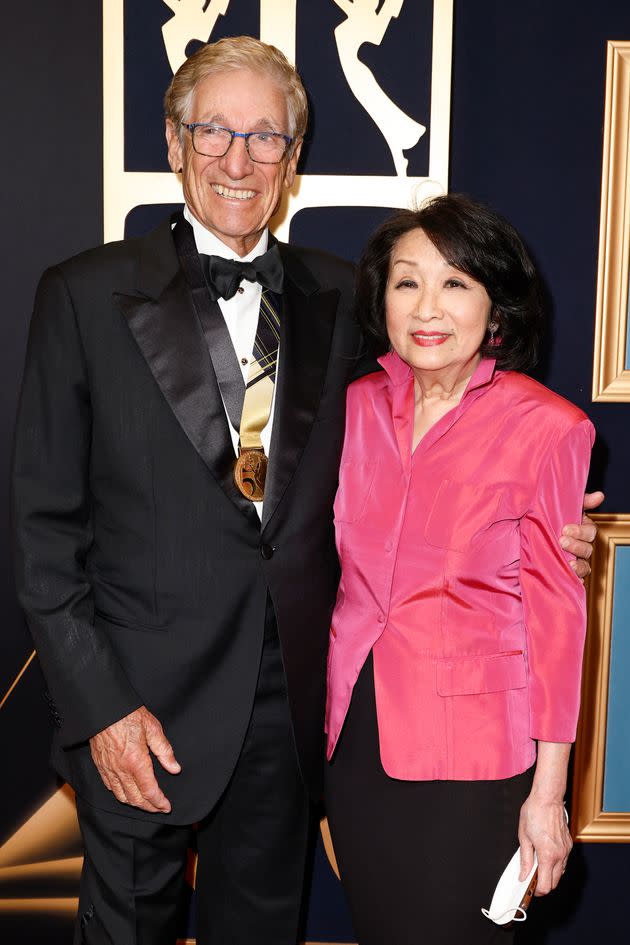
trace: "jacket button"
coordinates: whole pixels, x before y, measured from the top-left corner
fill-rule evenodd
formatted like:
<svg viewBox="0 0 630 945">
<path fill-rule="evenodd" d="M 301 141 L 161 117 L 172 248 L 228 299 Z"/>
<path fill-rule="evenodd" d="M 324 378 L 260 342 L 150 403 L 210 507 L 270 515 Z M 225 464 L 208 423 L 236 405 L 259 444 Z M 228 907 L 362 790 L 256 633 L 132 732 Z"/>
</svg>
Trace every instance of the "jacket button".
<svg viewBox="0 0 630 945">
<path fill-rule="evenodd" d="M 265 560 L 270 560 L 273 556 L 275 548 L 269 544 L 263 543 L 260 548 L 261 557 Z"/>
</svg>

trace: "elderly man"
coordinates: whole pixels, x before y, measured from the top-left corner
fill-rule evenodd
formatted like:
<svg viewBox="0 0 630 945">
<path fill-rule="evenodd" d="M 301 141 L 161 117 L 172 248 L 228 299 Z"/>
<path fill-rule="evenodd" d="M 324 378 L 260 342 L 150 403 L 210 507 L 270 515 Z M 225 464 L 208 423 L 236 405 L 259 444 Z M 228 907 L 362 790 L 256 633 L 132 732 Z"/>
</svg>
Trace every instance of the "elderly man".
<svg viewBox="0 0 630 945">
<path fill-rule="evenodd" d="M 283 192 L 294 181 L 307 115 L 306 95 L 297 74 L 278 50 L 244 36 L 203 47 L 179 69 L 165 96 L 169 166 L 182 177 L 186 210 L 144 238 L 103 246 L 47 270 L 37 292 L 17 427 L 14 482 L 18 585 L 47 681 L 56 730 L 52 757 L 57 771 L 75 787 L 85 853 L 75 943 L 173 945 L 192 825 L 197 823 L 197 931 L 200 945 L 291 945 L 296 939 L 309 817 L 308 791 L 319 797 L 323 741 L 324 670 L 328 627 L 338 576 L 331 512 L 344 424 L 344 389 L 359 365 L 360 337 L 351 317 L 353 267 L 324 253 L 279 245 L 266 229 Z"/>
</svg>

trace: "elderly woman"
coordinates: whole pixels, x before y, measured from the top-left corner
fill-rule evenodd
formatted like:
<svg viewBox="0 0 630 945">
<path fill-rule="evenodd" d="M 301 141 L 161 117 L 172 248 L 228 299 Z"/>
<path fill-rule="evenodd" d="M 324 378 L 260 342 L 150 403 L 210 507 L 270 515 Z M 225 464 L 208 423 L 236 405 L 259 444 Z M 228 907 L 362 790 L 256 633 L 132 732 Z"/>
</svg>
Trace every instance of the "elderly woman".
<svg viewBox="0 0 630 945">
<path fill-rule="evenodd" d="M 557 886 L 571 847 L 563 805 L 570 745 L 576 734 L 585 618 L 584 591 L 557 539 L 564 521 L 578 521 L 594 431 L 584 413 L 524 374 L 535 362 L 541 317 L 537 276 L 516 230 L 494 212 L 458 195 L 436 198 L 418 211 L 399 211 L 372 237 L 359 267 L 357 314 L 384 370 L 353 383 L 348 392 L 346 433 L 334 514 L 342 577 L 332 621 L 328 670 L 327 736 L 328 740 L 327 804 L 334 843 L 360 945 L 478 945 L 510 941 L 512 934 L 481 916 L 502 871 L 520 842 L 521 879 L 538 863 L 538 895 Z"/>
</svg>

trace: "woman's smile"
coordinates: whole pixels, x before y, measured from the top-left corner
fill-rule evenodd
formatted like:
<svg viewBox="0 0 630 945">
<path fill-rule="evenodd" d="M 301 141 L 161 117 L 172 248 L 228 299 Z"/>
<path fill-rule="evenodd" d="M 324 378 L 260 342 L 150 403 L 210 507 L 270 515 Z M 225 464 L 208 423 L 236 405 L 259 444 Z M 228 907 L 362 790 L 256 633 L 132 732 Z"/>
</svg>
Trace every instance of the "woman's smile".
<svg viewBox="0 0 630 945">
<path fill-rule="evenodd" d="M 433 332 L 415 331 L 411 336 L 415 344 L 421 347 L 427 347 L 440 345 L 447 341 L 450 336 L 450 333 L 441 333 Z"/>
</svg>

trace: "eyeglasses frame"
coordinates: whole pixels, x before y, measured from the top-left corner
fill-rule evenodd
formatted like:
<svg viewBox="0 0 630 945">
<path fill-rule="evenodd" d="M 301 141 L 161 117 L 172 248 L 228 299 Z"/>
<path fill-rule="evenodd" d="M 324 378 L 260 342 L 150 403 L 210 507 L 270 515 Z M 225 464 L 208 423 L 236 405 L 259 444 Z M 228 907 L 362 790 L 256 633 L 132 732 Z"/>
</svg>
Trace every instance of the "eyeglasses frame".
<svg viewBox="0 0 630 945">
<path fill-rule="evenodd" d="M 294 138 L 279 132 L 269 131 L 255 131 L 246 133 L 242 133 L 217 124 L 213 122 L 197 122 L 187 123 L 182 120 L 181 125 L 188 130 L 191 135 L 192 144 L 195 152 L 203 156 L 210 157 L 223 157 L 229 150 L 233 142 L 234 138 L 243 138 L 248 156 L 255 163 L 270 165 L 279 164 L 286 156 L 294 140 Z M 195 145 L 195 137 L 194 132 L 197 127 L 213 127 L 220 131 L 228 132 L 231 138 L 224 152 L 219 155 L 208 155 L 198 151 Z M 249 148 L 249 139 L 254 135 L 267 134 L 274 137 L 283 139 L 285 143 L 285 150 L 281 157 L 276 161 L 260 161 L 252 157 Z"/>
</svg>

